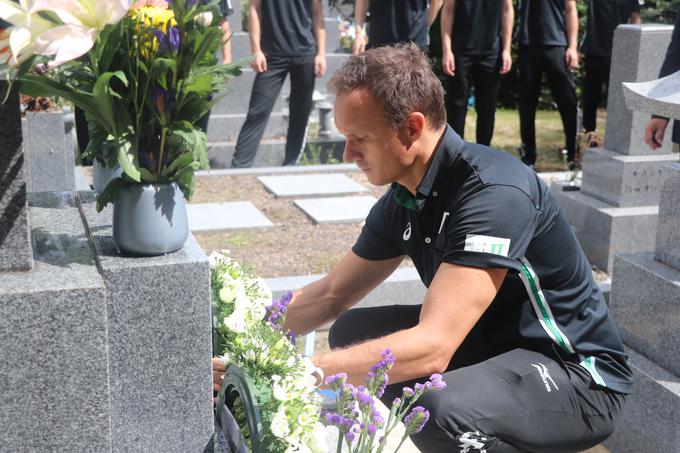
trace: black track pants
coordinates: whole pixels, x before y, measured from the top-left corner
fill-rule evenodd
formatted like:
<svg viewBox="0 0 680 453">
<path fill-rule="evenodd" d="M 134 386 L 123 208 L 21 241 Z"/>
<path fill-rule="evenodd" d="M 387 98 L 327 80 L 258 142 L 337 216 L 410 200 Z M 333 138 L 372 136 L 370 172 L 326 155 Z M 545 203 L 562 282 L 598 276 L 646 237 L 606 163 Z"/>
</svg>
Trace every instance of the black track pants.
<svg viewBox="0 0 680 453">
<path fill-rule="evenodd" d="M 587 55 L 584 58 L 585 74 L 582 96 L 583 128 L 587 132 L 596 130 L 596 120 L 597 108 L 600 103 L 602 93 L 603 85 L 608 86 L 610 67 L 611 62 L 609 57 L 603 56 Z"/>
<path fill-rule="evenodd" d="M 305 144 L 309 116 L 313 105 L 312 98 L 315 80 L 314 69 L 314 55 L 297 57 L 267 57 L 267 71 L 256 75 L 251 94 L 247 118 L 239 134 L 231 164 L 231 168 L 251 167 L 271 113 L 286 77 L 289 73 L 291 89 L 289 107 L 289 124 L 283 165 L 291 165 L 297 163 Z"/>
<path fill-rule="evenodd" d="M 546 74 L 551 93 L 557 105 L 563 123 L 568 160 L 573 161 L 575 154 L 575 144 L 577 123 L 577 103 L 574 76 L 567 68 L 565 60 L 565 47 L 559 46 L 520 46 L 518 54 L 519 80 L 520 78 L 519 93 L 520 128 L 522 142 L 526 155 L 525 163 L 534 163 L 536 158 L 535 115 L 540 94 L 542 75 Z"/>
<path fill-rule="evenodd" d="M 447 78 L 446 89 L 446 106 L 448 122 L 451 126 L 460 136 L 464 138 L 464 129 L 469 97 L 472 88 L 474 88 L 475 98 L 475 108 L 477 113 L 476 140 L 478 144 L 490 145 L 494 129 L 496 105 L 500 78 L 499 70 L 500 58 L 498 54 L 481 56 L 457 53 L 454 55 L 456 69 L 455 76 Z"/>
<path fill-rule="evenodd" d="M 544 353 L 523 349 L 514 349 L 494 356 L 479 345 L 472 345 L 466 340 L 456 353 L 443 377 L 447 385 L 446 389 L 425 393 L 416 404 L 423 406 L 431 413 L 424 430 L 411 437 L 417 447 L 425 453 L 485 451 L 489 453 L 510 452 L 578 452 L 599 444 L 611 434 L 621 419 L 626 395 L 591 386 L 589 373 L 574 361 L 563 359 L 551 347 Z M 342 347 L 415 326 L 418 322 L 421 306 L 390 306 L 348 310 L 331 327 L 329 338 L 331 348 Z M 388 405 L 400 394 L 404 386 L 413 386 L 415 380 L 389 385 L 382 400 Z"/>
</svg>

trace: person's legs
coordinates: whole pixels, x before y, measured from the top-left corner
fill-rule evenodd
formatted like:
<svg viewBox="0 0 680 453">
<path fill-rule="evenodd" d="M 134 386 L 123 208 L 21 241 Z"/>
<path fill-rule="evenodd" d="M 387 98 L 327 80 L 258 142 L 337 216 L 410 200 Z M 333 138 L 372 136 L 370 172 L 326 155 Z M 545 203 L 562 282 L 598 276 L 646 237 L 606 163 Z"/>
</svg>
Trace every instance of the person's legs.
<svg viewBox="0 0 680 453">
<path fill-rule="evenodd" d="M 314 69 L 314 55 L 296 58 L 290 69 L 291 81 L 291 89 L 289 105 L 289 121 L 287 138 L 283 165 L 293 165 L 297 163 L 302 153 L 305 146 L 309 116 L 313 106 L 313 95 L 315 78 Z"/>
<path fill-rule="evenodd" d="M 468 105 L 468 99 L 470 94 L 469 83 L 469 74 L 471 59 L 463 54 L 456 53 L 454 56 L 456 68 L 455 75 L 447 78 L 445 102 L 446 100 L 447 119 L 450 126 L 464 139 L 464 133 L 466 116 Z"/>
<path fill-rule="evenodd" d="M 267 62 L 268 70 L 256 75 L 251 94 L 247 117 L 240 131 L 235 148 L 235 152 L 231 164 L 232 168 L 252 167 L 258 147 L 264 133 L 270 115 L 289 69 L 288 59 L 284 58 L 268 57 Z"/>
<path fill-rule="evenodd" d="M 536 46 L 520 46 L 518 52 L 519 84 L 519 107 L 522 161 L 528 165 L 534 165 L 536 160 L 535 117 L 538 100 L 540 92 L 542 72 L 541 63 L 537 56 L 541 49 Z"/>
<path fill-rule="evenodd" d="M 587 449 L 606 439 L 613 431 L 621 416 L 625 395 L 590 387 L 590 375 L 576 363 L 563 364 L 554 354 L 546 355 L 529 350 L 515 349 L 478 364 L 450 371 L 443 375 L 447 387 L 443 390 L 426 392 L 416 404 L 423 406 L 430 412 L 430 419 L 421 432 L 411 437 L 422 453 L 436 453 L 445 451 L 530 452 L 573 452 Z"/>
<path fill-rule="evenodd" d="M 547 76 L 552 95 L 557 105 L 562 120 L 565 137 L 565 141 L 567 153 L 567 158 L 571 165 L 575 159 L 575 149 L 577 122 L 577 106 L 576 87 L 573 74 L 567 68 L 564 55 L 565 53 L 565 48 L 560 46 L 545 46 L 544 62 Z"/>
<path fill-rule="evenodd" d="M 495 122 L 495 117 L 496 105 L 500 80 L 500 76 L 499 69 L 500 59 L 499 55 L 486 56 L 478 57 L 473 73 L 472 78 L 475 88 L 477 119 L 476 137 L 477 143 L 489 146 L 492 140 Z"/>
<path fill-rule="evenodd" d="M 585 75 L 582 94 L 583 128 L 586 132 L 595 131 L 596 127 L 596 118 L 597 108 L 600 102 L 602 87 L 608 76 L 608 67 L 606 70 L 606 58 L 592 55 L 585 55 L 584 62 Z"/>
</svg>

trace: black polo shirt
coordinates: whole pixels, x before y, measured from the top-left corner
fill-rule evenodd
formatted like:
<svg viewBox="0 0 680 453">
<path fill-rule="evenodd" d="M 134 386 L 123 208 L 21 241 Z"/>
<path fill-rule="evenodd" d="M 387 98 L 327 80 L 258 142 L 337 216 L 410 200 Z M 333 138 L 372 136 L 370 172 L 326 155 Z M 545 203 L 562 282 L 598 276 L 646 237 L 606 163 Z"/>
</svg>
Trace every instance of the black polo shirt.
<svg viewBox="0 0 680 453">
<path fill-rule="evenodd" d="M 422 48 L 426 48 L 429 44 L 428 25 L 428 0 L 372 0 L 369 5 L 370 23 L 368 30 L 368 47 L 372 48 L 404 42 L 413 41 Z"/>
<path fill-rule="evenodd" d="M 469 55 L 489 55 L 498 54 L 501 48 L 500 39 L 500 27 L 505 0 L 458 0 L 455 4 L 454 19 L 452 33 L 452 45 L 455 54 L 462 53 Z"/>
<path fill-rule="evenodd" d="M 576 361 L 589 371 L 595 384 L 626 394 L 631 390 L 632 376 L 620 336 L 592 274 L 591 268 L 556 200 L 539 176 L 512 156 L 485 146 L 465 142 L 448 126 L 415 197 L 396 182 L 371 210 L 353 251 L 359 256 L 369 260 L 381 260 L 407 255 L 412 259 L 424 284 L 429 287 L 441 262 L 481 268 L 505 268 L 509 271 L 495 299 L 464 341 L 491 357 L 519 347 L 540 351 L 556 348 L 565 359 Z"/>
<path fill-rule="evenodd" d="M 261 46 L 263 53 L 267 56 L 280 56 L 291 57 L 316 54 L 316 43 L 312 26 L 312 6 L 313 0 L 261 0 Z"/>
<path fill-rule="evenodd" d="M 587 55 L 602 56 L 611 58 L 614 31 L 618 25 L 628 23 L 632 13 L 640 11 L 639 0 L 589 0 L 588 16 L 586 26 L 586 32 L 581 47 L 581 52 Z"/>
<path fill-rule="evenodd" d="M 519 21 L 517 31 L 517 41 L 521 45 L 567 46 L 565 11 L 564 6 L 566 0 L 520 0 L 519 13 Z"/>
</svg>

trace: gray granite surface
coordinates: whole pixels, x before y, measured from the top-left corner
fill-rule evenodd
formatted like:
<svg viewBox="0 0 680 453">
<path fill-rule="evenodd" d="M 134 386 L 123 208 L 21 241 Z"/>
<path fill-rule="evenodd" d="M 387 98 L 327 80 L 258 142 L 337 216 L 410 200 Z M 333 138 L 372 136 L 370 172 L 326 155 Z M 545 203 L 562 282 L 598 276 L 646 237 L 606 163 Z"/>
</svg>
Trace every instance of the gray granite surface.
<svg viewBox="0 0 680 453">
<path fill-rule="evenodd" d="M 680 270 L 680 163 L 674 163 L 666 166 L 671 175 L 666 179 L 661 193 L 661 197 L 659 207 L 659 218 L 657 224 L 656 237 L 655 258 L 661 262 L 676 269 Z"/>
<path fill-rule="evenodd" d="M 306 174 L 308 175 L 260 176 L 257 178 L 267 189 L 277 197 L 293 197 L 343 194 L 352 193 L 367 192 L 368 189 L 347 176 L 342 174 Z"/>
<path fill-rule="evenodd" d="M 623 83 L 623 89 L 627 105 L 631 110 L 645 112 L 675 119 L 680 119 L 680 71 L 663 78 L 646 82 L 634 83 Z"/>
<path fill-rule="evenodd" d="M 627 399 L 623 420 L 613 435 L 603 443 L 613 453 L 668 453 L 680 451 L 680 378 L 670 373 L 644 357 L 636 351 L 628 347 L 629 362 L 634 372 L 634 383 L 632 392 Z"/>
<path fill-rule="evenodd" d="M 264 228 L 273 226 L 272 222 L 250 202 L 246 201 L 239 201 L 237 202 L 190 204 L 187 205 L 187 211 L 189 222 L 189 227 L 192 232 L 220 231 L 230 229 L 255 228 Z"/>
<path fill-rule="evenodd" d="M 149 258 L 132 258 L 119 255 L 111 235 L 111 208 L 96 214 L 93 204 L 84 202 L 84 211 L 93 236 L 97 257 L 108 293 L 107 307 L 108 311 L 109 362 L 111 389 L 111 415 L 112 447 L 114 451 L 143 451 L 147 450 L 180 452 L 201 451 L 211 437 L 213 427 L 211 394 L 211 315 L 208 259 L 191 235 L 182 249 L 169 255 Z M 86 201 L 92 194 L 80 193 Z"/>
<path fill-rule="evenodd" d="M 376 197 L 370 196 L 348 196 L 344 197 L 332 197 L 320 198 L 298 199 L 294 200 L 294 204 L 310 217 L 314 223 L 318 224 L 339 223 L 357 223 L 364 222 L 370 210 L 377 201 Z"/>
<path fill-rule="evenodd" d="M 678 153 L 628 156 L 601 148 L 592 148 L 587 150 L 583 160 L 583 173 L 581 187 L 581 193 L 598 199 L 616 207 L 625 207 L 658 205 L 661 188 L 670 171 L 664 164 L 678 161 Z"/>
<path fill-rule="evenodd" d="M 670 140 L 666 140 L 661 150 L 653 151 L 644 143 L 644 128 L 649 118 L 649 113 L 630 111 L 625 103 L 622 82 L 639 82 L 656 80 L 669 43 L 673 27 L 665 25 L 642 24 L 644 25 L 620 25 L 615 32 L 607 107 L 607 125 L 604 144 L 605 148 L 619 153 L 635 155 L 642 154 L 671 153 Z"/>
<path fill-rule="evenodd" d="M 236 142 L 239 132 L 245 121 L 246 117 L 246 112 L 241 113 L 212 113 L 210 117 L 208 128 L 208 139 L 211 143 L 216 142 L 229 141 Z M 288 128 L 288 110 L 284 108 L 271 114 L 264 132 L 263 138 L 280 138 L 286 136 Z"/>
<path fill-rule="evenodd" d="M 612 272 L 614 258 L 616 254 L 629 252 L 633 253 L 654 250 L 656 228 L 658 213 L 658 206 L 650 206 L 618 208 L 580 192 L 552 191 L 564 213 L 568 219 L 573 231 L 590 262 L 590 263 L 607 272 Z"/>
<path fill-rule="evenodd" d="M 631 346 L 646 357 L 680 377 L 680 270 L 669 267 L 655 260 L 653 253 L 619 254 L 615 259 L 610 298 L 610 308 L 623 337 L 625 343 Z"/>
<path fill-rule="evenodd" d="M 22 148 L 22 139 L 18 87 L 14 85 L 13 90 L 5 103 L 0 103 L 0 272 L 9 271 L 23 271 L 32 269 L 32 254 L 28 221 L 28 209 L 26 203 L 26 188 L 24 176 L 24 156 Z M 0 81 L 0 99 L 4 99 L 7 93 L 8 85 L 3 75 Z"/>
<path fill-rule="evenodd" d="M 80 215 L 70 193 L 35 194 L 30 197 L 33 241 L 35 245 L 35 266 L 33 272 L 0 274 L 0 369 L 0 451 L 107 451 L 110 446 L 110 411 L 107 357 L 107 321 L 105 285 L 97 270 Z"/>
<path fill-rule="evenodd" d="M 75 191 L 75 181 L 74 176 L 75 158 L 73 144 L 66 138 L 64 112 L 59 112 L 28 112 L 22 122 L 22 127 L 24 139 L 23 145 L 26 165 L 27 192 L 60 191 Z"/>
</svg>

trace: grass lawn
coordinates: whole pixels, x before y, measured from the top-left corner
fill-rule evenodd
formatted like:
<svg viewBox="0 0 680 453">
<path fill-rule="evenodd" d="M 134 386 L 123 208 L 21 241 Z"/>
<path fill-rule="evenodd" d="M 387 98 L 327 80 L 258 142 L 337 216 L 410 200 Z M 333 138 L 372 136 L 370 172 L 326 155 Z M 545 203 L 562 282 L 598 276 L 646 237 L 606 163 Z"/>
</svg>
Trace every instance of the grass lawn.
<svg viewBox="0 0 680 453">
<path fill-rule="evenodd" d="M 565 171 L 565 165 L 562 160 L 560 153 L 565 144 L 562 123 L 558 111 L 553 111 L 538 111 L 536 115 L 536 134 L 537 154 L 536 171 Z M 496 113 L 496 119 L 494 135 L 491 146 L 498 149 L 508 152 L 517 157 L 520 144 L 519 114 L 517 110 L 505 110 L 499 109 Z M 475 141 L 476 117 L 475 109 L 469 109 L 466 121 L 465 138 L 470 141 Z M 604 137 L 606 113 L 601 109 L 598 113 L 597 129 L 599 136 Z"/>
</svg>

